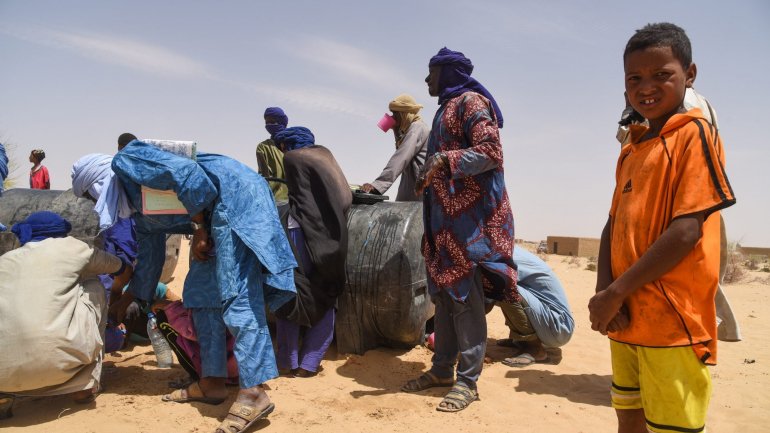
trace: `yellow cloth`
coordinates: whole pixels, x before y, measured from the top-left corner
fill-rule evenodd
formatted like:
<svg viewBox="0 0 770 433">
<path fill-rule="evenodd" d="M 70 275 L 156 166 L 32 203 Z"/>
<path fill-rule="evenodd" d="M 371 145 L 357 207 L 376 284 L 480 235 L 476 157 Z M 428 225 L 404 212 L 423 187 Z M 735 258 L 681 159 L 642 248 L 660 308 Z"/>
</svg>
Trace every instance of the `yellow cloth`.
<svg viewBox="0 0 770 433">
<path fill-rule="evenodd" d="M 686 431 L 701 432 L 705 430 L 705 423 L 712 387 L 708 369 L 697 357 L 690 347 L 645 347 L 626 344 L 610 340 L 613 375 L 611 391 L 612 406 L 616 409 L 643 409 L 647 424 L 648 431 L 656 433 L 666 433 Z"/>
<path fill-rule="evenodd" d="M 415 99 L 409 94 L 401 94 L 389 103 L 389 109 L 394 113 L 398 112 L 400 116 L 399 130 L 397 135 L 398 139 L 396 145 L 398 146 L 413 122 L 421 119 L 419 112 L 423 107 L 423 105 L 417 103 Z"/>
</svg>

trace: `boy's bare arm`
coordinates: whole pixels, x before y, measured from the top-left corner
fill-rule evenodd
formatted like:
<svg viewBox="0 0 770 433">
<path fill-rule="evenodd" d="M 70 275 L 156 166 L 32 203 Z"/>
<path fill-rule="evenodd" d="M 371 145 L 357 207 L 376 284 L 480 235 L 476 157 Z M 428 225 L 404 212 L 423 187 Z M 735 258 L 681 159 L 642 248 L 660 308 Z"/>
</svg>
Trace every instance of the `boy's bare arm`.
<svg viewBox="0 0 770 433">
<path fill-rule="evenodd" d="M 611 255 L 610 232 L 612 219 L 609 217 L 603 230 L 601 235 L 599 252 L 597 266 L 597 274 L 596 291 L 597 293 L 604 290 L 612 283 L 611 260 Z"/>
<path fill-rule="evenodd" d="M 597 293 L 589 302 L 589 311 L 593 329 L 605 334 L 610 323 L 622 306 L 624 300 L 637 289 L 647 283 L 658 279 L 673 268 L 694 248 L 701 236 L 701 230 L 705 214 L 701 212 L 679 217 L 673 220 L 668 228 L 652 245 L 645 254 L 625 272 L 609 284 L 606 289 Z"/>
</svg>

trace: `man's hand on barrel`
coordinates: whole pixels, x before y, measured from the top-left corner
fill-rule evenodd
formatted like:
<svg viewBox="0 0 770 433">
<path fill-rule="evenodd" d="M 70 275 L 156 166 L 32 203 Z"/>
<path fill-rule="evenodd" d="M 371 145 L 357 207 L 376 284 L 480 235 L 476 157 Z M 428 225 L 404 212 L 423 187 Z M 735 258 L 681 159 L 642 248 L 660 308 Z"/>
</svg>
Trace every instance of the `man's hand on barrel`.
<svg viewBox="0 0 770 433">
<path fill-rule="evenodd" d="M 422 194 L 423 190 L 427 187 L 442 168 L 449 167 L 449 163 L 448 159 L 444 153 L 438 152 L 427 159 L 420 174 L 416 180 L 415 191 L 418 195 Z"/>
</svg>

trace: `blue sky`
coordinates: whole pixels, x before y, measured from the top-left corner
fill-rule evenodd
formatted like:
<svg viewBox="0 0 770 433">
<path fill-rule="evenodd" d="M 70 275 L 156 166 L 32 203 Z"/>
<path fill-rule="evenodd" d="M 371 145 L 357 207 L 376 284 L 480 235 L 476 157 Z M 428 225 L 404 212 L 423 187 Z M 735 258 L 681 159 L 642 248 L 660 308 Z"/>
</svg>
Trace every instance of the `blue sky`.
<svg viewBox="0 0 770 433">
<path fill-rule="evenodd" d="M 393 97 L 407 91 L 426 107 L 423 113 L 428 123 L 438 107 L 423 83 L 429 58 L 442 46 L 464 52 L 475 64 L 474 76 L 496 96 L 506 120 L 501 136 L 504 145 L 506 180 L 513 205 L 517 238 L 539 240 L 548 235 L 599 236 L 609 208 L 619 147 L 614 137 L 623 101 L 622 49 L 633 32 L 648 22 L 672 21 L 689 32 L 699 73 L 695 86 L 717 108 L 727 156 L 727 171 L 739 203 L 725 212 L 729 239 L 753 246 L 770 246 L 769 145 L 760 139 L 760 128 L 767 122 L 770 91 L 765 76 L 770 69 L 770 3 L 765 1 L 724 2 L 510 1 L 307 1 L 262 2 L 252 1 L 0 1 L 0 139 L 16 146 L 17 179 L 25 183 L 30 149 L 44 148 L 53 188 L 69 189 L 71 164 L 86 152 L 113 153 L 118 134 L 129 131 L 140 137 L 196 140 L 202 150 L 233 156 L 256 169 L 255 144 L 267 137 L 261 117 L 265 107 L 276 105 L 286 109 L 291 125 L 307 126 L 334 153 L 351 184 L 373 181 L 393 150 L 393 138 L 375 126 Z"/>
</svg>

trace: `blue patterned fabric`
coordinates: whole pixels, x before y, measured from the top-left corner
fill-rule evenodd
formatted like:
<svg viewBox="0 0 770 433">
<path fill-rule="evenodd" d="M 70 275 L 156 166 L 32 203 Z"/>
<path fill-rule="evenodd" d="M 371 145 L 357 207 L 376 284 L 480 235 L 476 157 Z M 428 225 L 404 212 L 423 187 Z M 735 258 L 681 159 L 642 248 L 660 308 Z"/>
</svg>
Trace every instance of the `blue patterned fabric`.
<svg viewBox="0 0 770 433">
<path fill-rule="evenodd" d="M 520 299 L 516 289 L 516 269 L 512 257 L 514 234 L 514 223 L 504 179 L 502 147 L 490 102 L 482 96 L 471 91 L 444 102 L 436 113 L 428 143 L 427 158 L 440 151 L 449 160 L 449 167 L 441 168 L 424 193 L 423 215 L 424 219 L 423 253 L 426 263 L 429 291 L 433 295 L 446 290 L 455 300 L 464 301 L 472 289 L 476 270 L 480 269 L 485 297 L 493 300 L 514 302 Z"/>
</svg>

